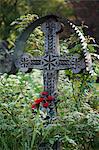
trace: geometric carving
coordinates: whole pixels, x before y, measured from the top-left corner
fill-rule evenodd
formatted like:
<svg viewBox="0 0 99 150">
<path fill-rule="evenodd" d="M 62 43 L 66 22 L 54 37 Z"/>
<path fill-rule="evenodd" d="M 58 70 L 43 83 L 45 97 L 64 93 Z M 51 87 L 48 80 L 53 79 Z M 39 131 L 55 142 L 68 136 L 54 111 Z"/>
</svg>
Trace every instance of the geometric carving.
<svg viewBox="0 0 99 150">
<path fill-rule="evenodd" d="M 15 64 L 18 69 L 19 67 L 19 70 L 23 72 L 27 72 L 29 68 L 34 69 L 32 68 L 36 69 L 48 71 L 53 71 L 58 70 L 56 71 L 70 69 L 74 72 L 72 73 L 78 73 L 83 69 L 85 68 L 85 63 L 83 58 L 82 60 L 79 54 L 75 54 L 72 56 L 59 56 L 52 53 L 51 53 L 47 55 L 45 55 L 41 57 L 33 57 L 30 55 L 26 53 L 23 53 L 19 59 L 17 60 Z"/>
<path fill-rule="evenodd" d="M 58 61 L 58 56 L 57 56 L 54 54 L 50 54 L 46 55 L 42 57 L 42 61 L 41 62 L 44 70 L 54 70 L 52 69 L 56 70 L 57 69 Z"/>
<path fill-rule="evenodd" d="M 83 60 L 79 54 L 75 54 L 72 56 L 63 56 L 59 57 L 59 61 L 58 70 L 62 70 L 71 69 L 73 73 L 78 73 L 83 69 L 85 69 L 85 65 L 84 58 Z"/>
<path fill-rule="evenodd" d="M 43 77 L 44 87 L 44 91 L 47 91 L 49 94 L 50 95 L 55 97 L 54 101 L 51 101 L 51 105 L 49 106 L 50 112 L 55 114 L 55 105 L 57 101 L 57 90 L 58 74 L 60 70 L 62 70 L 71 69 L 73 73 L 79 73 L 81 70 L 86 68 L 86 61 L 89 68 L 88 62 L 88 58 L 86 56 L 86 60 L 79 55 L 80 54 L 75 54 L 72 56 L 70 55 L 60 56 L 59 45 L 59 33 L 61 30 L 61 24 L 59 20 L 58 21 L 54 18 L 53 17 L 49 17 L 41 26 L 45 36 L 45 49 L 44 56 L 38 57 L 32 57 L 31 55 L 23 53 L 20 58 L 19 57 L 15 63 L 16 67 L 20 69 L 22 71 L 27 72 L 29 68 L 34 69 L 32 68 L 36 69 L 43 70 Z M 79 36 L 83 43 L 84 38 L 83 36 L 73 24 L 68 21 L 68 22 L 70 25 Z M 84 50 L 86 47 L 86 45 L 84 45 L 83 48 Z M 87 55 L 85 51 L 83 56 Z M 63 20 L 62 21 L 63 23 Z"/>
<path fill-rule="evenodd" d="M 31 61 L 31 55 L 24 53 L 26 54 L 22 54 L 20 57 L 20 58 L 17 59 L 15 63 L 16 67 L 20 69 L 19 70 L 23 72 L 27 72 L 30 67 Z"/>
<path fill-rule="evenodd" d="M 58 44 L 57 40 L 60 40 L 56 37 L 58 37 L 58 34 L 57 34 L 61 29 L 61 23 L 60 22 L 56 22 L 56 21 L 52 19 L 49 19 L 41 25 L 42 29 L 43 33 L 44 31 L 45 37 L 45 53 L 47 54 L 51 52 L 52 53 L 59 53 L 57 49 L 58 48 Z"/>
<path fill-rule="evenodd" d="M 41 70 L 42 68 L 41 61 L 42 57 L 32 57 L 31 59 L 31 63 L 30 68 L 38 69 Z"/>
<path fill-rule="evenodd" d="M 70 56 L 60 56 L 59 58 L 59 62 L 58 69 L 61 70 L 65 70 L 70 68 L 70 62 L 71 64 L 70 60 Z"/>
<path fill-rule="evenodd" d="M 79 73 L 81 70 L 82 69 L 86 68 L 85 67 L 84 59 L 81 59 L 81 56 L 78 54 L 76 54 L 72 56 L 70 60 L 71 64 L 70 65 L 73 72 L 74 73 Z"/>
<path fill-rule="evenodd" d="M 18 69 L 19 67 L 19 70 L 23 72 L 27 72 L 29 68 L 30 69 L 34 69 L 32 68 L 37 69 L 42 69 L 41 66 L 41 57 L 32 57 L 30 54 L 24 53 L 16 60 L 15 64 Z"/>
</svg>

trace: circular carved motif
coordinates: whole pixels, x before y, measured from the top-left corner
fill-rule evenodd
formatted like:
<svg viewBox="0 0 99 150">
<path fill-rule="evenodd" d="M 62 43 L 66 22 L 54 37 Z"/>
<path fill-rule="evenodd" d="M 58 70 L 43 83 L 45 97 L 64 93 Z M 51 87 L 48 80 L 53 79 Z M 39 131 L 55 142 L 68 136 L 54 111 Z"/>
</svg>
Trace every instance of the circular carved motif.
<svg viewBox="0 0 99 150">
<path fill-rule="evenodd" d="M 85 65 L 84 60 L 80 59 L 80 55 L 78 54 L 74 54 L 71 59 L 70 62 L 71 60 L 71 66 L 73 73 L 78 73 L 82 70 L 81 69 L 85 68 Z"/>
<path fill-rule="evenodd" d="M 59 60 L 58 62 L 58 56 L 57 56 L 53 54 L 48 54 L 50 55 L 46 55 L 43 57 L 42 58 L 41 64 L 43 65 L 43 69 L 46 70 L 56 70 L 58 65 Z"/>
<path fill-rule="evenodd" d="M 24 53 L 26 54 L 22 54 L 20 58 L 19 58 L 17 62 L 16 60 L 16 67 L 18 67 L 20 71 L 25 72 L 27 72 L 31 63 L 31 55 Z"/>
</svg>

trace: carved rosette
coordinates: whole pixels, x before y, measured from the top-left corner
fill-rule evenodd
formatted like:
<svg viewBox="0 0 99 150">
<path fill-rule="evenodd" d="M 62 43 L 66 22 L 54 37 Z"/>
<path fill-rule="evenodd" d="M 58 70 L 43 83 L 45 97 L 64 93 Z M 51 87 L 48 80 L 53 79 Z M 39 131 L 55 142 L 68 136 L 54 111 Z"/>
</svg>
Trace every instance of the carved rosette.
<svg viewBox="0 0 99 150">
<path fill-rule="evenodd" d="M 30 67 L 31 61 L 31 55 L 25 53 L 21 55 L 20 58 L 17 59 L 15 64 L 18 69 L 19 67 L 19 70 L 23 72 L 27 72 Z"/>
<path fill-rule="evenodd" d="M 54 54 L 49 54 L 42 57 L 42 59 L 41 64 L 42 62 L 43 70 L 51 71 L 49 70 L 57 70 L 58 62 L 59 62 L 58 58 L 59 57 Z"/>
<path fill-rule="evenodd" d="M 20 56 L 21 57 L 17 59 L 15 64 L 18 69 L 19 67 L 19 70 L 23 72 L 26 72 L 30 69 L 34 69 L 32 68 L 36 69 L 40 69 L 41 71 L 42 67 L 41 62 L 41 57 L 32 57 L 30 54 L 24 53 Z"/>
</svg>

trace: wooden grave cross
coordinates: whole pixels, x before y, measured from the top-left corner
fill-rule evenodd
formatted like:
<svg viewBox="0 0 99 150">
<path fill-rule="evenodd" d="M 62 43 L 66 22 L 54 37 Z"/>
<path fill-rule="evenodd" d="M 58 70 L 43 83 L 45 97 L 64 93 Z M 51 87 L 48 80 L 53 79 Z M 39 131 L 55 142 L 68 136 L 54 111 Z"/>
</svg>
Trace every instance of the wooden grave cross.
<svg viewBox="0 0 99 150">
<path fill-rule="evenodd" d="M 27 72 L 29 68 L 34 69 L 44 70 L 43 71 L 44 90 L 45 92 L 46 90 L 49 94 L 50 95 L 55 97 L 55 101 L 53 102 L 52 103 L 50 109 L 50 113 L 55 114 L 53 115 L 54 117 L 56 113 L 55 108 L 55 102 L 57 102 L 57 89 L 58 75 L 60 70 L 72 69 L 73 73 L 78 73 L 83 69 L 85 68 L 85 63 L 83 57 L 81 60 L 79 55 L 68 56 L 60 56 L 59 43 L 59 33 L 61 30 L 61 23 L 52 18 L 49 18 L 48 20 L 41 25 L 43 31 L 45 36 L 45 48 L 44 55 L 39 57 L 34 57 L 29 54 L 25 53 L 22 54 L 20 58 L 16 61 L 16 67 L 20 70 L 24 72 Z"/>
</svg>

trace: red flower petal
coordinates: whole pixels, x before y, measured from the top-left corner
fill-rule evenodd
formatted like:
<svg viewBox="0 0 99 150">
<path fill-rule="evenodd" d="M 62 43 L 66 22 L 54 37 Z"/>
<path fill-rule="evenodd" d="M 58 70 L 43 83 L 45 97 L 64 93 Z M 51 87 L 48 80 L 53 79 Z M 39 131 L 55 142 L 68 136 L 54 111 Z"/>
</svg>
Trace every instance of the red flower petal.
<svg viewBox="0 0 99 150">
<path fill-rule="evenodd" d="M 34 109 L 36 109 L 36 105 L 34 104 L 32 104 L 31 108 Z"/>
<path fill-rule="evenodd" d="M 42 100 L 41 101 L 41 102 L 45 99 L 42 97 L 38 99 Z"/>
<path fill-rule="evenodd" d="M 37 104 L 38 104 L 44 100 L 44 98 L 39 98 L 34 101 L 36 105 Z"/>
<path fill-rule="evenodd" d="M 48 96 L 47 100 L 49 101 L 54 100 L 54 97 L 52 96 Z"/>
<path fill-rule="evenodd" d="M 41 91 L 41 95 L 48 95 L 48 92 L 46 91 L 42 92 Z"/>
<path fill-rule="evenodd" d="M 49 105 L 49 103 L 47 102 L 43 104 L 43 107 L 47 108 Z"/>
</svg>

